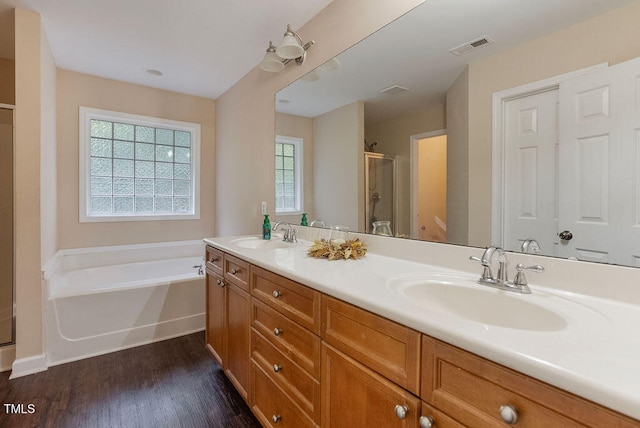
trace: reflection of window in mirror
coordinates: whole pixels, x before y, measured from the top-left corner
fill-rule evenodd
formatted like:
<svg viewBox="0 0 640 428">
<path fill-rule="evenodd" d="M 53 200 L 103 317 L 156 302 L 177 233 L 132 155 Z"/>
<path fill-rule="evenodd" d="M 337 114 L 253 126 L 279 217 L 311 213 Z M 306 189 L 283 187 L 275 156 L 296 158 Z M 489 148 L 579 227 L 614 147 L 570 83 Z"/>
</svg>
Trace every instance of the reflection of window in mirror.
<svg viewBox="0 0 640 428">
<path fill-rule="evenodd" d="M 294 137 L 280 136 L 276 136 L 275 153 L 275 205 L 277 214 L 300 214 L 303 210 L 303 197 L 302 193 L 303 185 L 302 180 L 303 158 L 302 154 L 303 148 L 303 139 Z"/>
</svg>

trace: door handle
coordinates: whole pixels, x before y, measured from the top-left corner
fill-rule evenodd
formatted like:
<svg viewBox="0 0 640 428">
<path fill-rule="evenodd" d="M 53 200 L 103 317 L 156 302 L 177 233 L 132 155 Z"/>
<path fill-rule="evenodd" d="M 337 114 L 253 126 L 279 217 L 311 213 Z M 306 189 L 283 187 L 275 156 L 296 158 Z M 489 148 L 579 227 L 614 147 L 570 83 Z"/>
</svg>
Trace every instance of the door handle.
<svg viewBox="0 0 640 428">
<path fill-rule="evenodd" d="M 573 237 L 572 232 L 566 230 L 559 233 L 558 234 L 558 235 L 561 240 L 568 241 L 572 239 Z"/>
</svg>

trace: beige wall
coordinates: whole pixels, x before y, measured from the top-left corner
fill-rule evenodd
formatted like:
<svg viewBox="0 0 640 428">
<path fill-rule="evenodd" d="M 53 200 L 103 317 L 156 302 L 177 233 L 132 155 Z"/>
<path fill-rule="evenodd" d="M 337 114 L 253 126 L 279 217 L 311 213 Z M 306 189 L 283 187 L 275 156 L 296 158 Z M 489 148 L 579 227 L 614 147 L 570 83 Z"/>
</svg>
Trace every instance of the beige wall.
<svg viewBox="0 0 640 428">
<path fill-rule="evenodd" d="M 275 135 L 301 138 L 303 141 L 303 171 L 304 175 L 303 180 L 303 189 L 304 201 L 303 212 L 307 213 L 309 222 L 316 218 L 314 199 L 313 180 L 313 119 L 304 117 L 281 113 L 276 113 L 275 126 Z M 300 215 L 290 216 L 278 215 L 275 220 L 289 222 L 293 224 L 299 224 L 301 217 Z"/>
<path fill-rule="evenodd" d="M 224 94 L 216 100 L 216 140 L 217 152 L 216 161 L 217 195 L 220 202 L 216 206 L 216 235 L 259 233 L 261 227 L 260 200 L 270 201 L 270 213 L 273 214 L 274 188 L 274 164 L 273 147 L 275 110 L 274 105 L 274 93 L 422 2 L 422 0 L 377 1 L 357 0 L 335 0 L 298 31 L 304 40 L 314 39 L 316 43 L 308 53 L 306 63 L 300 67 L 290 64 L 281 73 L 267 73 L 256 67 Z M 233 204 L 223 204 L 228 200 L 233 200 Z"/>
<path fill-rule="evenodd" d="M 0 104 L 4 104 L 15 105 L 15 61 L 12 59 L 0 58 Z"/>
<path fill-rule="evenodd" d="M 17 316 L 16 323 L 16 358 L 20 359 L 43 354 L 42 302 L 40 246 L 40 148 L 41 126 L 41 21 L 38 13 L 16 8 L 15 15 L 16 122 L 15 180 L 15 271 Z"/>
<path fill-rule="evenodd" d="M 214 227 L 215 173 L 215 101 L 111 80 L 64 70 L 58 70 L 57 83 L 57 180 L 59 189 L 57 201 L 58 224 L 57 231 L 59 249 L 83 247 L 198 239 L 213 235 Z M 102 223 L 79 223 L 78 178 L 79 174 L 78 111 L 81 106 L 201 124 L 201 153 L 200 220 L 147 221 Z M 222 176 L 223 183 L 228 181 Z M 270 157 L 273 161 L 273 150 Z"/>
<path fill-rule="evenodd" d="M 368 144 L 375 142 L 379 143 L 374 148 L 376 152 L 397 156 L 398 182 L 398 209 L 397 230 L 393 234 L 405 235 L 409 236 L 411 231 L 411 151 L 410 136 L 440 130 L 446 128 L 445 106 L 439 104 L 384 121 L 372 124 L 365 123 L 365 138 Z"/>
<path fill-rule="evenodd" d="M 352 230 L 363 230 L 364 226 L 364 151 L 363 147 L 364 131 L 364 107 L 362 102 L 356 102 L 323 114 L 313 119 L 314 153 L 313 152 L 315 209 L 316 216 L 328 225 L 347 225 Z"/>
<path fill-rule="evenodd" d="M 492 93 L 604 62 L 611 65 L 640 56 L 640 26 L 637 21 L 640 14 L 640 1 L 525 44 L 505 52 L 471 64 L 469 68 L 469 119 L 469 241 L 470 245 L 485 246 L 491 242 L 491 167 L 492 133 Z"/>
</svg>

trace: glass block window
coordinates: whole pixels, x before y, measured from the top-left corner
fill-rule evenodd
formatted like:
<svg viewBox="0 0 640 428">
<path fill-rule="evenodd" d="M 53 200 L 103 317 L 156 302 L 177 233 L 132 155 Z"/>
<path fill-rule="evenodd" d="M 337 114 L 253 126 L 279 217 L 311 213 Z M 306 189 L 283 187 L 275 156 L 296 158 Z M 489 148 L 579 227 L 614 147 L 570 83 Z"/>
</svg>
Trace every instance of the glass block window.
<svg viewBox="0 0 640 428">
<path fill-rule="evenodd" d="M 80 154 L 81 186 L 80 221 L 94 221 L 143 220 L 199 217 L 197 195 L 199 172 L 199 149 L 200 125 L 112 112 L 80 107 Z"/>
<path fill-rule="evenodd" d="M 275 153 L 275 198 L 276 213 L 294 214 L 303 212 L 302 177 L 302 158 L 303 140 L 298 138 L 280 136 L 276 136 Z"/>
</svg>

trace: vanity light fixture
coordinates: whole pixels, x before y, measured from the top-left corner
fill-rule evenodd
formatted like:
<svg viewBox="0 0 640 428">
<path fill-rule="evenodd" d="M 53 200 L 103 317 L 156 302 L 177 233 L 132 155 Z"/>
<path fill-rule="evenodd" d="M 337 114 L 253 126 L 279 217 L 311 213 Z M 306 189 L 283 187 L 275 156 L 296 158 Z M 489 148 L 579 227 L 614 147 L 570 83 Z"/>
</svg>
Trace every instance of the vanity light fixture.
<svg viewBox="0 0 640 428">
<path fill-rule="evenodd" d="M 302 65 L 306 58 L 306 50 L 313 45 L 314 41 L 312 40 L 304 44 L 301 38 L 296 32 L 292 30 L 290 25 L 288 25 L 282 42 L 280 46 L 276 47 L 270 41 L 264 57 L 259 66 L 262 70 L 270 72 L 278 72 L 284 69 L 286 64 L 294 60 L 297 65 Z"/>
</svg>

